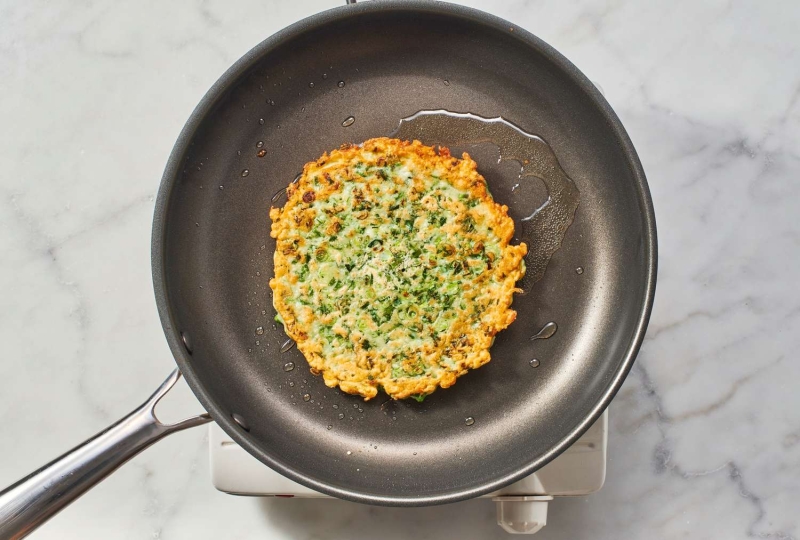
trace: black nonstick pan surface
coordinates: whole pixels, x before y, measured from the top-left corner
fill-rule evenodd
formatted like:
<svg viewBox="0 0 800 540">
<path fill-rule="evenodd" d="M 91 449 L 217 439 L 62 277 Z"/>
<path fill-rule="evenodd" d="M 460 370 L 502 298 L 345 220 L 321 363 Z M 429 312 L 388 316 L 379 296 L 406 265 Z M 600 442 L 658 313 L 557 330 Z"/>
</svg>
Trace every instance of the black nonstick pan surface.
<svg viewBox="0 0 800 540">
<path fill-rule="evenodd" d="M 554 49 L 513 24 L 474 10 L 436 2 L 394 1 L 347 5 L 301 21 L 261 43 L 224 74 L 198 106 L 180 136 L 164 174 L 154 219 L 153 269 L 156 294 L 165 332 L 182 374 L 211 416 L 243 447 L 267 465 L 310 488 L 341 498 L 384 505 L 418 505 L 451 502 L 490 492 L 535 471 L 568 447 L 604 411 L 631 367 L 645 331 L 655 288 L 656 242 L 654 216 L 644 174 L 632 144 L 615 114 L 593 84 Z M 503 118 L 545 139 L 581 193 L 574 221 L 540 281 L 514 303 L 519 319 L 496 339 L 490 364 L 461 378 L 454 387 L 436 392 L 424 401 L 387 402 L 380 397 L 368 402 L 326 387 L 295 349 L 279 352 L 287 338 L 274 317 L 268 280 L 273 274 L 268 212 L 274 195 L 292 181 L 305 163 L 340 145 L 391 134 L 402 118 L 430 108 Z M 497 201 L 508 205 L 516 221 L 529 214 L 548 196 L 542 184 L 532 180 L 518 187 L 518 165 L 498 161 L 497 149 L 488 144 L 452 150 L 470 150 Z M 550 320 L 558 324 L 558 333 L 546 341 L 529 339 Z"/>
</svg>

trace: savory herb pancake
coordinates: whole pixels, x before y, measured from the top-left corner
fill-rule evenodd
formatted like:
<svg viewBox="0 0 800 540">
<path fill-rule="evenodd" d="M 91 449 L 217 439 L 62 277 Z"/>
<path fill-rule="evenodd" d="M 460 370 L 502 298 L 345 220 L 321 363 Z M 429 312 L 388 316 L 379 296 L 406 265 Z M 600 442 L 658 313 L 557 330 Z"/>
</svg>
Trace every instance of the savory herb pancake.
<svg viewBox="0 0 800 540">
<path fill-rule="evenodd" d="M 271 236 L 277 239 L 274 257 L 275 276 L 270 282 L 278 317 L 315 373 L 321 373 L 326 385 L 370 399 L 382 388 L 391 398 L 423 397 L 439 387 L 453 386 L 457 377 L 488 362 L 495 334 L 513 323 L 517 313 L 510 308 L 517 281 L 523 276 L 526 244 L 510 245 L 515 228 L 505 206 L 494 202 L 475 163 L 466 153 L 458 160 L 444 148 L 437 150 L 416 142 L 376 137 L 358 146 L 348 144 L 306 165 L 299 180 L 288 187 L 285 207 L 271 209 Z"/>
</svg>

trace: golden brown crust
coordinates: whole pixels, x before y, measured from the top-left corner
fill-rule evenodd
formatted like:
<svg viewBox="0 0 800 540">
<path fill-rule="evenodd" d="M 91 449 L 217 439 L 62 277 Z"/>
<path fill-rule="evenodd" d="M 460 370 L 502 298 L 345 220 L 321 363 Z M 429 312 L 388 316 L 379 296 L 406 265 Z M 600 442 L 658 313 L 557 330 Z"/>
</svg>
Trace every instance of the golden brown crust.
<svg viewBox="0 0 800 540">
<path fill-rule="evenodd" d="M 359 146 L 348 144 L 305 165 L 299 181 L 288 186 L 285 207 L 271 209 L 272 235 L 276 240 L 274 259 L 275 277 L 270 281 L 274 305 L 283 320 L 286 333 L 294 340 L 314 371 L 321 373 L 326 384 L 371 399 L 381 386 L 394 399 L 429 394 L 438 387 L 450 387 L 459 376 L 488 362 L 494 335 L 512 323 L 517 313 L 510 308 L 517 281 L 524 275 L 525 244 L 509 245 L 515 228 L 505 206 L 494 202 L 474 161 L 465 153 L 461 160 L 450 156 L 446 148 L 437 150 L 419 143 L 376 137 Z M 414 354 L 395 353 L 409 345 L 403 324 L 391 332 L 389 322 L 356 328 L 358 313 L 337 310 L 337 295 L 358 295 L 362 289 L 334 291 L 339 273 L 331 274 L 332 287 L 321 287 L 316 272 L 329 272 L 333 261 L 323 265 L 319 260 L 335 250 L 323 240 L 310 240 L 309 233 L 337 238 L 358 236 L 348 224 L 357 219 L 374 219 L 368 210 L 384 203 L 388 195 L 423 210 L 442 211 L 443 223 L 435 228 L 443 245 L 425 245 L 419 258 L 435 273 L 437 261 L 450 257 L 470 278 L 460 277 L 456 306 L 467 305 L 464 309 L 454 309 L 451 324 L 435 333 L 432 324 L 420 320 L 421 331 Z M 460 198 L 443 197 L 438 204 L 429 196 L 434 177 L 441 192 L 441 181 L 453 187 Z M 383 291 L 375 284 L 376 298 L 409 295 L 404 291 Z M 368 346 L 369 332 L 378 335 L 383 347 Z M 349 208 L 337 201 L 347 192 L 354 197 Z M 424 226 L 430 218 L 410 216 L 409 223 Z M 429 303 L 435 311 L 443 294 L 437 291 Z M 447 288 L 450 277 L 441 274 L 434 283 Z M 351 275 L 362 271 L 358 268 L 345 270 L 340 265 L 333 270 Z M 457 252 L 451 244 L 475 251 L 471 253 Z M 313 275 L 300 277 L 300 265 Z M 330 333 L 324 338 L 319 332 L 322 327 Z M 480 224 L 475 228 L 467 228 L 467 222 Z"/>
</svg>

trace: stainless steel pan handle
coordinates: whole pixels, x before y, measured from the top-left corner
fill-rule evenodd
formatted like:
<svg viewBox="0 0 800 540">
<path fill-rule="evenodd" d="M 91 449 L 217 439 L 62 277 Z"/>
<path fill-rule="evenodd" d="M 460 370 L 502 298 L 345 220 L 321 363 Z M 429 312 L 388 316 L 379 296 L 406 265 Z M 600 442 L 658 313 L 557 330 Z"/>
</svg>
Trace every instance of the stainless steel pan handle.
<svg viewBox="0 0 800 540">
<path fill-rule="evenodd" d="M 209 422 L 211 418 L 207 413 L 172 424 L 162 424 L 155 415 L 155 406 L 180 378 L 180 372 L 176 369 L 146 402 L 116 423 L 70 451 L 4 490 L 0 494 L 0 540 L 23 538 L 140 452 L 163 437 L 172 433 Z"/>
</svg>

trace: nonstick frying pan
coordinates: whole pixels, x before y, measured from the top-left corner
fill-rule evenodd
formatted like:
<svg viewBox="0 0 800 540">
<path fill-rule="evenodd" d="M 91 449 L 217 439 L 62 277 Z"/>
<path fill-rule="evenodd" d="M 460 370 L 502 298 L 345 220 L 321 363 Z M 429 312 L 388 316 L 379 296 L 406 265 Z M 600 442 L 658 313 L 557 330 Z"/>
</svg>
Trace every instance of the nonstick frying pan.
<svg viewBox="0 0 800 540">
<path fill-rule="evenodd" d="M 475 497 L 516 481 L 546 464 L 576 440 L 606 408 L 630 369 L 645 332 L 655 289 L 656 243 L 654 215 L 645 177 L 634 149 L 618 118 L 593 84 L 558 52 L 516 25 L 475 10 L 437 2 L 400 0 L 343 6 L 298 22 L 261 43 L 230 68 L 203 98 L 181 133 L 165 170 L 155 210 L 152 244 L 154 287 L 164 331 L 179 368 L 208 414 L 239 444 L 262 462 L 301 484 L 336 497 L 371 504 L 406 506 L 438 504 Z M 274 194 L 291 182 L 305 163 L 342 144 L 390 134 L 402 118 L 427 109 L 443 109 L 505 119 L 545 139 L 581 193 L 575 219 L 542 278 L 526 295 L 515 298 L 518 320 L 497 338 L 489 364 L 459 379 L 454 387 L 433 393 L 423 403 L 366 401 L 323 386 L 296 350 L 278 352 L 287 337 L 274 325 L 269 286 L 273 247 L 267 214 Z M 207 414 L 173 426 L 162 426 L 152 413 L 156 401 L 178 377 L 177 370 L 151 400 L 118 424 L 0 494 L 0 537 L 21 537 L 145 447 L 170 432 L 210 420 Z M 494 195 L 518 221 L 548 197 L 540 181 L 520 182 L 513 162 L 498 162 L 496 147 L 479 145 L 469 148 Z M 556 321 L 559 331 L 549 340 L 529 339 L 548 321 Z"/>
</svg>

